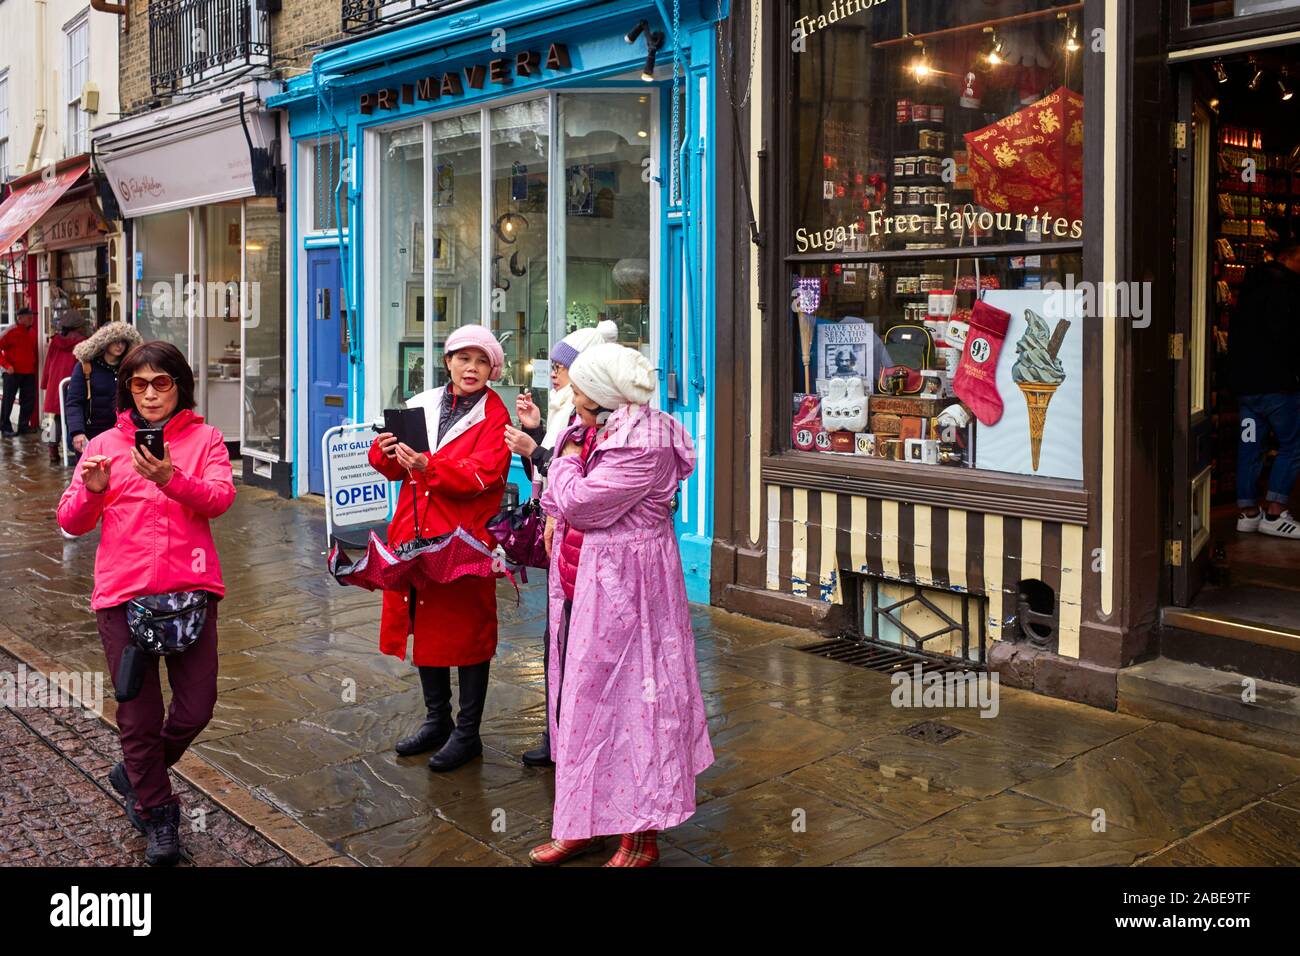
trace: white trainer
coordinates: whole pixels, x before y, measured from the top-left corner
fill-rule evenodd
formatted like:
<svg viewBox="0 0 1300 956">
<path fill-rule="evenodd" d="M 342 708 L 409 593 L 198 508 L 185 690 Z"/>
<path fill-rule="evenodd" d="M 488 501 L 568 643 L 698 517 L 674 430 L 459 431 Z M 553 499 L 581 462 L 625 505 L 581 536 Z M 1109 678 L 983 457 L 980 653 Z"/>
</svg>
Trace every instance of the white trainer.
<svg viewBox="0 0 1300 956">
<path fill-rule="evenodd" d="M 1258 510 L 1253 516 L 1247 515 L 1244 511 L 1239 514 L 1236 525 L 1236 531 L 1244 533 L 1250 533 L 1258 531 L 1263 517 L 1263 510 Z"/>
<path fill-rule="evenodd" d="M 1274 518 L 1266 518 L 1261 521 L 1258 529 L 1262 534 L 1295 540 L 1300 540 L 1300 522 L 1287 510 Z"/>
</svg>

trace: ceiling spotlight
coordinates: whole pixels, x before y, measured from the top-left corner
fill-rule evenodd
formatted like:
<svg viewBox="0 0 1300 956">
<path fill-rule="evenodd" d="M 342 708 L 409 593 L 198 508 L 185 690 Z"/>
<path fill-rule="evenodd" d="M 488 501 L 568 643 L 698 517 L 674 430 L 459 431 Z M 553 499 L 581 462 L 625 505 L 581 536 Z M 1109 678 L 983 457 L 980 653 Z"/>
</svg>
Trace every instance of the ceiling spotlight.
<svg viewBox="0 0 1300 956">
<path fill-rule="evenodd" d="M 1078 52 L 1081 48 L 1078 38 L 1078 23 L 1071 23 L 1069 34 L 1065 44 L 1066 51 L 1072 53 Z"/>
<path fill-rule="evenodd" d="M 918 82 L 924 81 L 932 72 L 928 59 L 928 55 L 922 41 L 914 41 L 919 50 L 917 57 L 912 63 L 909 68 Z"/>
<path fill-rule="evenodd" d="M 1278 84 L 1282 95 L 1281 96 L 1283 102 L 1288 102 L 1292 100 L 1294 96 L 1294 91 L 1289 88 L 1286 82 L 1288 75 L 1288 69 L 1284 66 L 1281 72 L 1282 74 L 1278 81 Z"/>
<path fill-rule="evenodd" d="M 1004 61 L 1004 45 L 993 27 L 986 27 L 983 31 L 991 36 L 990 46 L 985 56 L 988 63 L 993 66 L 1001 65 Z"/>
<path fill-rule="evenodd" d="M 1227 83 L 1230 77 L 1222 60 L 1217 58 L 1212 64 L 1218 83 L 1223 84 Z"/>
<path fill-rule="evenodd" d="M 625 41 L 630 44 L 634 43 L 644 31 L 648 29 L 648 22 L 642 19 L 634 28 L 625 35 Z"/>
<path fill-rule="evenodd" d="M 1252 91 L 1256 91 L 1259 87 L 1261 81 L 1263 77 L 1263 71 L 1258 65 L 1254 57 L 1250 57 L 1249 62 L 1251 67 L 1254 71 L 1252 78 L 1247 87 Z"/>
<path fill-rule="evenodd" d="M 662 32 L 656 31 L 647 35 L 647 57 L 641 75 L 642 80 L 646 82 L 653 82 L 654 78 L 655 64 L 657 52 L 663 46 L 664 36 Z"/>
</svg>

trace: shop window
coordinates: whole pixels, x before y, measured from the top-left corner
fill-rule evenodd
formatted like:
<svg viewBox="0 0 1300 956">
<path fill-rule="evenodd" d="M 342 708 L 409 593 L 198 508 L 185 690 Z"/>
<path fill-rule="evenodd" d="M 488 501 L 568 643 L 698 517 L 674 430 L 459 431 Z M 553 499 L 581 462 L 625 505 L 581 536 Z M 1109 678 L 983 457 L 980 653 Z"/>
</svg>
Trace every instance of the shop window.
<svg viewBox="0 0 1300 956">
<path fill-rule="evenodd" d="M 503 345 L 507 363 L 498 390 L 509 406 L 520 390 L 531 389 L 538 405 L 545 409 L 550 342 L 574 329 L 609 319 L 619 327 L 619 341 L 651 355 L 651 144 L 654 135 L 653 96 L 636 91 L 540 97 L 378 133 L 381 233 L 377 265 L 381 326 L 380 399 L 389 408 L 422 390 L 447 384 L 442 348 L 449 332 L 466 323 L 489 324 Z"/>
<path fill-rule="evenodd" d="M 548 101 L 540 98 L 493 109 L 490 114 L 491 153 L 490 304 L 493 324 L 506 356 L 505 371 L 497 389 L 510 408 L 520 390 L 531 388 L 534 355 L 548 343 L 549 255 L 547 236 L 548 220 L 550 133 Z M 534 399 L 543 409 L 547 405 L 543 394 L 534 392 Z"/>
<path fill-rule="evenodd" d="M 405 399 L 426 388 L 427 363 L 424 354 L 425 303 L 423 274 L 424 216 L 424 126 L 414 126 L 381 133 L 379 142 L 381 191 L 379 220 L 381 352 L 379 366 L 381 392 L 385 407 L 397 407 Z M 461 202 L 473 201 L 476 196 L 465 196 Z"/>
<path fill-rule="evenodd" d="M 1083 283 L 1083 35 L 1081 4 L 999 0 L 975 4 L 874 5 L 843 0 L 795 0 L 789 12 L 795 41 L 788 60 L 791 109 L 781 124 L 790 142 L 789 221 L 784 229 L 787 269 L 780 296 L 790 303 L 792 422 L 787 448 L 1076 480 L 1082 479 L 1083 338 L 1085 313 L 1095 304 L 1075 288 Z"/>
<path fill-rule="evenodd" d="M 1250 17 L 1291 11 L 1300 13 L 1300 0 L 1189 0 L 1188 8 L 1189 12 L 1188 22 L 1191 27 L 1224 22 L 1243 17 Z"/>
<path fill-rule="evenodd" d="M 189 351 L 189 336 L 185 284 L 190 273 L 189 258 L 189 211 L 179 210 L 132 219 L 136 248 L 142 263 L 141 273 L 136 282 L 135 309 L 135 323 L 145 341 L 160 340 L 169 342 L 188 355 Z"/>
<path fill-rule="evenodd" d="M 243 415 L 243 449 L 277 458 L 283 457 L 285 375 L 285 330 L 282 320 L 283 271 L 284 257 L 282 245 L 283 219 L 273 198 L 246 200 L 244 212 L 244 271 L 246 280 L 241 289 L 242 301 Z"/>
<path fill-rule="evenodd" d="M 644 93 L 560 96 L 560 119 L 564 137 L 565 213 L 561 219 L 565 261 L 561 300 L 565 305 L 563 334 L 609 319 L 619 327 L 618 340 L 653 359 L 650 320 L 650 183 L 647 174 L 650 159 L 651 97 Z"/>
<path fill-rule="evenodd" d="M 317 141 L 312 148 L 312 230 L 336 231 L 340 223 L 345 230 L 348 224 L 347 183 L 339 189 L 336 203 L 335 189 L 339 187 L 344 163 L 347 159 L 347 138 L 330 137 Z"/>
</svg>

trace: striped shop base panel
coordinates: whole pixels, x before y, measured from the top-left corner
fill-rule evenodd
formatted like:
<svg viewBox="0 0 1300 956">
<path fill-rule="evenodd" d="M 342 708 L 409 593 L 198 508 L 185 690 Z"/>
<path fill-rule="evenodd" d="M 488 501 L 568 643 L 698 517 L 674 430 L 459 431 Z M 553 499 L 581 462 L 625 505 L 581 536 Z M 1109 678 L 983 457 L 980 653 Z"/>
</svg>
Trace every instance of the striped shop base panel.
<svg viewBox="0 0 1300 956">
<path fill-rule="evenodd" d="M 1040 580 L 1056 593 L 1059 607 L 1059 655 L 1078 659 L 1084 554 L 1082 526 L 773 485 L 767 485 L 766 589 L 833 603 L 844 603 L 842 570 L 943 590 L 985 595 L 988 600 L 988 633 L 991 640 L 1010 639 L 1021 580 Z"/>
</svg>

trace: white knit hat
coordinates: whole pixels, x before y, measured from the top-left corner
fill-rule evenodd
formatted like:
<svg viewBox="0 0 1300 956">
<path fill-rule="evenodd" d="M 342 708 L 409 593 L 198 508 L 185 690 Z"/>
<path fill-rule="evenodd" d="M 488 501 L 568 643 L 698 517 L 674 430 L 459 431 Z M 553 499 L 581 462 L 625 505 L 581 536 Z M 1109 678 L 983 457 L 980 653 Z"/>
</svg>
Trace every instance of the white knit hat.
<svg viewBox="0 0 1300 956">
<path fill-rule="evenodd" d="M 646 358 L 637 350 L 613 343 L 604 343 L 590 347 L 580 354 L 569 369 L 570 379 L 579 390 L 602 407 L 612 410 L 628 404 L 647 405 L 654 396 L 655 384 L 654 368 Z"/>
<path fill-rule="evenodd" d="M 568 367 L 572 365 L 580 353 L 595 345 L 617 341 L 618 327 L 612 320 L 603 320 L 594 327 L 580 328 L 570 333 L 552 347 L 549 357 L 552 362 Z"/>
</svg>

